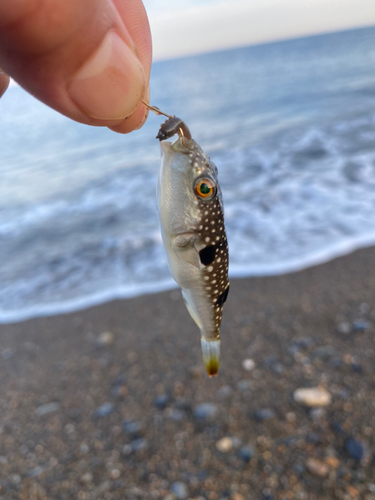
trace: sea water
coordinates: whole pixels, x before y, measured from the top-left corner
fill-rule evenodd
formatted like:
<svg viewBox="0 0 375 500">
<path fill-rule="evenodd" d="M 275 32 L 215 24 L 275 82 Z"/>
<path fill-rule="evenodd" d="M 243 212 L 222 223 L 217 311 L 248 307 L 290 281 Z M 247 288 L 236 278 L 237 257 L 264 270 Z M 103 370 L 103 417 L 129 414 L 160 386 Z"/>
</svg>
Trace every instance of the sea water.
<svg viewBox="0 0 375 500">
<path fill-rule="evenodd" d="M 224 198 L 226 226 L 230 250 L 230 273 L 232 277 L 272 275 L 302 269 L 375 242 L 375 27 L 268 44 L 155 63 L 151 79 L 151 102 L 168 113 L 178 115 L 186 121 L 194 137 L 217 165 Z M 160 153 L 156 134 L 163 118 L 151 114 L 143 129 L 123 137 L 104 128 L 88 127 L 71 121 L 43 105 L 18 87 L 12 87 L 0 101 L 0 321 L 4 322 L 74 310 L 118 297 L 128 297 L 173 287 L 160 234 L 155 192 Z"/>
</svg>

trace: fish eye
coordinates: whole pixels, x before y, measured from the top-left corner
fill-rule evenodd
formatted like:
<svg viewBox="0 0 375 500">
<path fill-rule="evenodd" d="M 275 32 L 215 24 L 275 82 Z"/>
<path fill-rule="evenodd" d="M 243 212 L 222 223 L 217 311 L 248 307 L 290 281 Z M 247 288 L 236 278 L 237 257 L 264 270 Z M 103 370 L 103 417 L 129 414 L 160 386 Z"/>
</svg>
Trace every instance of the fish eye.
<svg viewBox="0 0 375 500">
<path fill-rule="evenodd" d="M 209 199 L 213 198 L 216 194 L 216 186 L 214 182 L 209 178 L 199 178 L 195 185 L 195 191 L 198 196 L 203 199 Z"/>
</svg>

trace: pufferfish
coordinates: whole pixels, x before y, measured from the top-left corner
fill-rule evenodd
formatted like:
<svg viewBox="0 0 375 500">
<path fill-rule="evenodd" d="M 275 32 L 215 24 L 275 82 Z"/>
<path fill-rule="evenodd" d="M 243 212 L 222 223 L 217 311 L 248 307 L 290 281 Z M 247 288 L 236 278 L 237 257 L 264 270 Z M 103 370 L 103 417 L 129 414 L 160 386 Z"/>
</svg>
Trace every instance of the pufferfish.
<svg viewBox="0 0 375 500">
<path fill-rule="evenodd" d="M 228 245 L 225 230 L 222 195 L 218 180 L 217 167 L 191 136 L 189 129 L 183 121 L 176 117 L 170 117 L 161 127 L 157 136 L 160 141 L 161 153 L 161 164 L 158 181 L 157 194 L 162 236 L 167 255 L 170 271 L 174 279 L 181 288 L 186 307 L 200 330 L 203 360 L 209 376 L 216 375 L 219 367 L 220 357 L 220 329 L 223 307 L 229 293 L 228 266 Z M 178 137 L 173 143 L 165 140 L 178 133 Z"/>
</svg>

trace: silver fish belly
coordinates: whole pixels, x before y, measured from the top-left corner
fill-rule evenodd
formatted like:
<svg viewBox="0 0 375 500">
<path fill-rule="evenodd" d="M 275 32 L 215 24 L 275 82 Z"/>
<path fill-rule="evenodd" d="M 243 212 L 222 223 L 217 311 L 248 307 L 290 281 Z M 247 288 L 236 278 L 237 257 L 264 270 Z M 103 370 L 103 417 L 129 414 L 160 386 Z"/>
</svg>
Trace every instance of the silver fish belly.
<svg viewBox="0 0 375 500">
<path fill-rule="evenodd" d="M 185 124 L 180 120 L 184 127 L 179 124 L 176 131 L 179 136 L 173 143 L 163 140 L 174 135 L 174 130 L 169 130 L 167 125 L 172 125 L 171 120 L 179 120 L 173 117 L 162 126 L 158 134 L 161 148 L 161 165 L 159 174 L 157 194 L 163 241 L 166 249 L 171 274 L 180 287 L 188 310 L 201 332 L 201 342 L 203 358 L 209 376 L 216 375 L 220 360 L 220 329 L 223 307 L 229 293 L 228 266 L 228 245 L 225 231 L 222 196 L 217 176 L 217 168 L 191 136 Z"/>
</svg>

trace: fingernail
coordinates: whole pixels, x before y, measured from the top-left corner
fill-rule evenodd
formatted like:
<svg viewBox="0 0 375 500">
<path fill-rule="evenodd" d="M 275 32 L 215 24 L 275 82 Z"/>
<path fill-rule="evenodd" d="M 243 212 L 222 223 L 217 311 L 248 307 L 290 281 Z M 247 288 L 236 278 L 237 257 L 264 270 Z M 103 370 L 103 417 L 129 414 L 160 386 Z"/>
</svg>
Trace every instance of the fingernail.
<svg viewBox="0 0 375 500">
<path fill-rule="evenodd" d="M 132 51 L 115 32 L 109 32 L 96 52 L 78 72 L 68 88 L 69 95 L 82 112 L 92 118 L 109 120 L 124 119 L 135 111 L 144 93 L 145 79 L 143 67 Z"/>
</svg>

